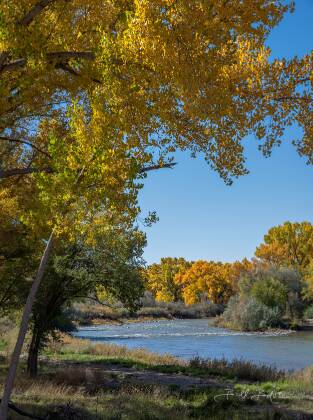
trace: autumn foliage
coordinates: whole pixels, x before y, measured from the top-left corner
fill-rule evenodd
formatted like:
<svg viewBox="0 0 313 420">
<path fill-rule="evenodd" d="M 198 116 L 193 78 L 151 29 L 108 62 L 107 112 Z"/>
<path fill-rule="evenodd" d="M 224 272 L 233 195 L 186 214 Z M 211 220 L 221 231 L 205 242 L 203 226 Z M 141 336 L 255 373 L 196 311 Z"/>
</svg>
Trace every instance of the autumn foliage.
<svg viewBox="0 0 313 420">
<path fill-rule="evenodd" d="M 231 263 L 199 260 L 195 262 L 188 262 L 182 258 L 162 258 L 160 263 L 149 266 L 146 272 L 146 288 L 152 292 L 157 300 L 168 302 L 182 300 L 188 305 L 208 301 L 215 303 L 226 304 L 231 296 L 239 292 L 239 280 L 246 275 L 253 277 L 258 270 L 268 270 L 274 267 L 278 269 L 289 269 L 297 271 L 302 276 L 305 283 L 304 293 L 307 299 L 312 300 L 313 292 L 313 225 L 309 222 L 286 222 L 281 225 L 272 227 L 264 237 L 264 241 L 256 248 L 255 257 L 251 260 L 245 259 Z"/>
<path fill-rule="evenodd" d="M 232 263 L 226 263 L 200 260 L 195 262 L 188 262 L 182 258 L 171 258 L 162 258 L 159 264 L 153 264 L 149 266 L 146 272 L 147 281 L 146 286 L 154 295 L 157 300 L 161 301 L 170 302 L 180 300 L 184 301 L 188 305 L 203 302 L 210 301 L 214 303 L 225 304 L 231 296 L 237 289 L 237 285 L 240 275 L 245 272 L 250 270 L 254 267 L 254 263 L 246 259 Z"/>
<path fill-rule="evenodd" d="M 313 259 L 313 225 L 309 222 L 303 221 L 305 222 L 297 223 L 287 222 L 282 225 L 276 226 L 270 229 L 264 237 L 264 242 L 256 250 L 255 255 L 261 260 L 274 265 L 296 268 L 303 272 Z"/>
</svg>

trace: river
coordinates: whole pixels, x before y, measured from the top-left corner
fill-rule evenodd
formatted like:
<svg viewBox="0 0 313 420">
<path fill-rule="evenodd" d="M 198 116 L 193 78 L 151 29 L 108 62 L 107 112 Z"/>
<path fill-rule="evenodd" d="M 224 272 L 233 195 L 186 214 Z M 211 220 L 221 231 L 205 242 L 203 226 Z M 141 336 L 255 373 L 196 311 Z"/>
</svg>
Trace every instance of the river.
<svg viewBox="0 0 313 420">
<path fill-rule="evenodd" d="M 108 342 L 133 348 L 144 348 L 157 353 L 168 353 L 181 358 L 190 359 L 196 356 L 203 358 L 220 358 L 224 357 L 229 360 L 236 358 L 248 360 L 259 363 L 275 366 L 280 369 L 291 370 L 299 369 L 313 364 L 313 332 L 296 332 L 286 335 L 282 335 L 236 332 L 211 326 L 207 319 L 163 320 L 147 322 L 126 323 L 122 325 L 104 325 L 80 328 L 73 334 L 77 337 L 99 342 Z"/>
</svg>

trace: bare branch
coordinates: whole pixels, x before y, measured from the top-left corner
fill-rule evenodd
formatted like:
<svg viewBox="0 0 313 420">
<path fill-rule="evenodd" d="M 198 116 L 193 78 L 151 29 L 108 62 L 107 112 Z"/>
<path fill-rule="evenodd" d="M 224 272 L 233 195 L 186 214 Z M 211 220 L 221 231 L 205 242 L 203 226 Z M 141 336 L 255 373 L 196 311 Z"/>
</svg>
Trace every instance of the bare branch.
<svg viewBox="0 0 313 420">
<path fill-rule="evenodd" d="M 78 299 L 82 299 L 91 300 L 97 303 L 102 306 L 108 307 L 112 309 L 115 309 L 114 306 L 109 304 L 110 303 L 105 303 L 101 301 L 96 297 L 85 295 L 87 296 L 79 296 L 75 295 L 75 298 Z"/>
<path fill-rule="evenodd" d="M 48 157 L 50 159 L 52 158 L 50 154 L 40 148 L 32 143 L 24 140 L 13 138 L 8 137 L 4 137 L 0 136 L 0 140 L 12 142 L 19 143 L 27 145 L 41 153 Z"/>
</svg>

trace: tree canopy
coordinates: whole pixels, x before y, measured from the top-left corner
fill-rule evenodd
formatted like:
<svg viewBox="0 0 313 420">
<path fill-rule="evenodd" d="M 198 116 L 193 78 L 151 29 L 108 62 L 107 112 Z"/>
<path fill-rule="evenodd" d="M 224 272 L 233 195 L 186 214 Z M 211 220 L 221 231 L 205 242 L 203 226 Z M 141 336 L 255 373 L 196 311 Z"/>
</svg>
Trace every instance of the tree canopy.
<svg viewBox="0 0 313 420">
<path fill-rule="evenodd" d="M 210 261 L 210 262 L 200 260 L 197 261 L 177 279 L 183 288 L 183 292 L 182 292 L 185 303 L 192 304 L 207 300 L 209 300 L 215 303 L 226 303 L 232 293 L 231 274 L 230 275 L 231 264 Z"/>
<path fill-rule="evenodd" d="M 283 224 L 278 226 L 272 227 L 264 237 L 264 242 L 256 250 L 255 254 L 259 259 L 271 264 L 295 268 L 303 272 L 313 258 L 313 225 L 309 222 L 286 222 Z"/>
<path fill-rule="evenodd" d="M 312 60 L 310 55 L 289 60 L 269 60 L 270 50 L 264 47 L 265 40 L 271 30 L 293 6 L 283 1 L 258 0 L 252 4 L 250 0 L 199 0 L 191 2 L 187 0 L 105 0 L 36 0 L 2 0 L 0 30 L 0 125 L 2 162 L 0 176 L 5 177 L 37 172 L 53 173 L 65 171 L 67 167 L 81 170 L 82 161 L 95 169 L 95 177 L 105 178 L 109 168 L 114 171 L 119 165 L 112 158 L 114 154 L 131 156 L 137 169 L 148 163 L 163 163 L 167 156 L 178 148 L 183 150 L 188 149 L 194 154 L 202 152 L 209 164 L 228 182 L 245 173 L 242 139 L 249 133 L 256 134 L 265 155 L 269 154 L 272 146 L 281 142 L 285 127 L 296 121 L 302 127 L 304 135 L 297 144 L 299 152 L 312 164 L 312 134 L 310 113 L 312 109 Z M 80 121 L 70 124 L 67 110 L 74 104 L 80 105 L 71 110 Z M 75 149 L 62 159 L 62 153 L 56 154 L 55 149 L 70 150 L 73 142 Z M 80 146 L 76 147 L 74 138 L 79 136 Z M 68 134 L 55 128 L 61 126 Z M 51 134 L 56 130 L 59 135 Z"/>
<path fill-rule="evenodd" d="M 165 257 L 161 259 L 159 264 L 156 263 L 149 266 L 146 271 L 146 286 L 147 290 L 151 291 L 158 301 L 170 302 L 182 300 L 182 289 L 181 285 L 177 280 L 177 276 L 181 276 L 192 264 L 181 257 L 179 258 Z"/>
</svg>

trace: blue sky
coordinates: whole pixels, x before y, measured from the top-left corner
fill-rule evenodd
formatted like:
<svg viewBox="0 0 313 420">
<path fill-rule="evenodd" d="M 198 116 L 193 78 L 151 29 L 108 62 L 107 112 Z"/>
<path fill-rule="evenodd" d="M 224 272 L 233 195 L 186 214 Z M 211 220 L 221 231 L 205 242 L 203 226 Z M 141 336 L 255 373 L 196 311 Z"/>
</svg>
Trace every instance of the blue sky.
<svg viewBox="0 0 313 420">
<path fill-rule="evenodd" d="M 148 243 L 144 256 L 148 263 L 157 262 L 163 256 L 182 256 L 189 260 L 203 259 L 210 260 L 232 261 L 253 256 L 255 249 L 268 229 L 287 220 L 296 221 L 307 220 L 313 222 L 313 168 L 305 164 L 305 160 L 299 156 L 289 141 L 289 135 L 294 138 L 300 133 L 295 127 L 285 136 L 286 140 L 280 148 L 275 148 L 271 157 L 266 159 L 257 151 L 256 142 L 252 136 L 245 140 L 246 148 L 247 164 L 250 174 L 235 181 L 231 187 L 226 186 L 201 158 L 191 159 L 188 154 L 179 153 L 176 160 L 178 164 L 175 169 L 158 171 L 149 174 L 140 196 L 140 204 L 144 214 L 152 210 L 156 211 L 160 220 L 152 228 L 146 228 Z M 290 57 L 307 53 L 313 49 L 313 0 L 296 0 L 296 10 L 294 14 L 287 15 L 278 27 L 274 29 L 267 43 L 271 48 L 273 57 Z"/>
</svg>

